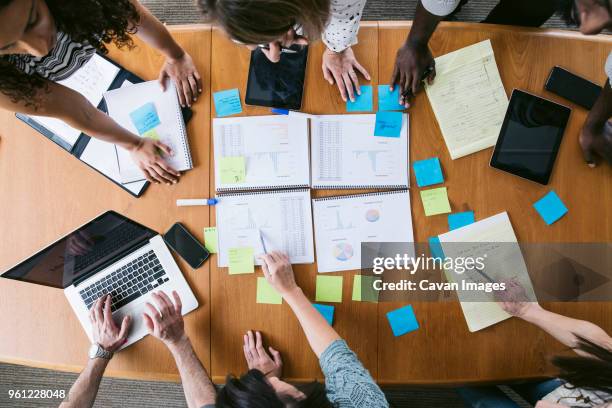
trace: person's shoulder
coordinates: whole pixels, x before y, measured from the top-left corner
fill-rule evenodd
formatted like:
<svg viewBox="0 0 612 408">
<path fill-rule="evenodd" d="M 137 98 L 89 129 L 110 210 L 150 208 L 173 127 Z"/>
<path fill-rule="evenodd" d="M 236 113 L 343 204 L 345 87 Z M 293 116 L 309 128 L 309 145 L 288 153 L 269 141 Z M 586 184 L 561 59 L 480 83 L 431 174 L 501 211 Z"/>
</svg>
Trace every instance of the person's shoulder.
<svg viewBox="0 0 612 408">
<path fill-rule="evenodd" d="M 439 16 L 446 16 L 452 13 L 459 4 L 461 0 L 421 0 L 424 8 L 430 13 Z"/>
</svg>

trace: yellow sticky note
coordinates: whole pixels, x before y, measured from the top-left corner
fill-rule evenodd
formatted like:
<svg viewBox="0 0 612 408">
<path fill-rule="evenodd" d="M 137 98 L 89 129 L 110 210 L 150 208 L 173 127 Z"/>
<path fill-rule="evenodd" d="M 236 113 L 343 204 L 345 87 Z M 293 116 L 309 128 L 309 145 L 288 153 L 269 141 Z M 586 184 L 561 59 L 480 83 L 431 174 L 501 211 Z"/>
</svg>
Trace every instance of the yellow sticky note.
<svg viewBox="0 0 612 408">
<path fill-rule="evenodd" d="M 352 300 L 357 301 L 364 301 L 376 303 L 378 302 L 378 291 L 374 289 L 373 285 L 375 281 L 381 279 L 376 277 L 367 275 L 355 275 L 354 278 L 353 285 Z"/>
<path fill-rule="evenodd" d="M 218 238 L 217 231 L 216 227 L 205 227 L 204 230 L 204 244 L 206 249 L 211 253 L 218 253 Z"/>
<path fill-rule="evenodd" d="M 256 302 L 263 304 L 282 304 L 282 296 L 278 294 L 274 288 L 270 285 L 264 277 L 257 277 L 257 289 Z"/>
<path fill-rule="evenodd" d="M 426 217 L 429 216 L 446 213 L 450 213 L 451 209 L 447 193 L 447 187 L 441 187 L 432 189 L 419 191 L 420 193 Z"/>
<path fill-rule="evenodd" d="M 254 252 L 252 247 L 245 247 L 241 248 L 230 248 L 228 252 L 229 274 L 239 274 L 254 273 Z"/>
<path fill-rule="evenodd" d="M 147 137 L 152 139 L 155 140 L 160 140 L 160 136 L 159 135 L 155 129 L 150 129 L 150 130 L 142 134 L 143 137 Z"/>
<path fill-rule="evenodd" d="M 224 184 L 232 184 L 241 183 L 245 181 L 246 174 L 245 161 L 245 157 L 220 157 L 219 167 L 221 182 Z"/>
<path fill-rule="evenodd" d="M 316 302 L 342 302 L 342 294 L 343 276 L 324 276 L 318 275 L 316 281 Z"/>
</svg>

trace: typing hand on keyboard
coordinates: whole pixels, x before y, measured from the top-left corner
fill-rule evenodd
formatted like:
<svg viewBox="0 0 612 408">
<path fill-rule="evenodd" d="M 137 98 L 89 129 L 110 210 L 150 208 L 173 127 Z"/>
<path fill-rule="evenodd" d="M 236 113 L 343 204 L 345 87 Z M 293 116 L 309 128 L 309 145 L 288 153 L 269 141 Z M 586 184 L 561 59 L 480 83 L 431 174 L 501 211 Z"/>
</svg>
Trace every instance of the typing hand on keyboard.
<svg viewBox="0 0 612 408">
<path fill-rule="evenodd" d="M 121 323 L 121 327 L 117 326 L 113 319 L 111 309 L 111 304 L 112 300 L 109 294 L 98 299 L 90 310 L 89 316 L 92 324 L 94 342 L 101 346 L 105 351 L 113 352 L 120 348 L 127 340 L 128 335 L 131 322 L 131 316 L 125 316 Z"/>
<path fill-rule="evenodd" d="M 149 333 L 163 342 L 170 348 L 187 339 L 184 329 L 184 324 L 181 311 L 182 307 L 181 299 L 176 291 L 172 292 L 174 303 L 169 296 L 162 291 L 151 293 L 155 306 L 148 302 L 146 304 L 147 311 L 143 314 L 144 321 Z"/>
</svg>

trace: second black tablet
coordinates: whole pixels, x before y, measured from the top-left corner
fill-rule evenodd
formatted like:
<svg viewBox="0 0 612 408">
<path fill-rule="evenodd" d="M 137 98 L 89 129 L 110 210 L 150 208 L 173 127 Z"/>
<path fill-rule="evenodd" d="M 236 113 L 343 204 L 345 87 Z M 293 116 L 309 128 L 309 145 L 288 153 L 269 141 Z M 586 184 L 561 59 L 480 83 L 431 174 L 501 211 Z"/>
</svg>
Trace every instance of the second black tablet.
<svg viewBox="0 0 612 408">
<path fill-rule="evenodd" d="M 512 93 L 507 112 L 490 163 L 492 167 L 500 169 L 541 184 L 548 184 L 553 167 L 571 111 L 566 107 L 534 95 L 515 89 Z"/>
</svg>

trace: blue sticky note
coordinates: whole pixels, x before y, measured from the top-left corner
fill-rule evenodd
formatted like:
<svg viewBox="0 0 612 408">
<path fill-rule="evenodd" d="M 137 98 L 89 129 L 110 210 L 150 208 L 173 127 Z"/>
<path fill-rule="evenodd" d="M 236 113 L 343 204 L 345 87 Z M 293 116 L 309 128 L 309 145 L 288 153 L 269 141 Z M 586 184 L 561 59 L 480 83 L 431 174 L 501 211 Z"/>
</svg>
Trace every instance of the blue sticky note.
<svg viewBox="0 0 612 408">
<path fill-rule="evenodd" d="M 332 324 L 333 326 L 334 307 L 335 306 L 318 304 L 313 304 L 313 305 L 321 314 L 327 320 L 331 327 Z"/>
<path fill-rule="evenodd" d="M 271 108 L 271 112 L 276 114 L 283 115 L 287 115 L 289 114 L 289 110 L 285 109 L 275 108 Z"/>
<path fill-rule="evenodd" d="M 413 309 L 411 305 L 406 306 L 389 312 L 386 315 L 394 335 L 397 337 L 416 330 L 419 328 L 419 325 L 414 314 Z"/>
<path fill-rule="evenodd" d="M 213 96 L 215 107 L 217 117 L 223 117 L 232 115 L 237 114 L 242 112 L 242 108 L 238 89 L 232 89 L 228 90 L 220 91 L 214 93 Z"/>
<path fill-rule="evenodd" d="M 467 212 L 453 213 L 448 215 L 448 220 L 449 230 L 454 230 L 473 223 L 475 222 L 474 211 L 469 211 Z"/>
<path fill-rule="evenodd" d="M 418 187 L 424 187 L 445 182 L 444 181 L 442 171 L 438 157 L 434 157 L 428 159 L 417 161 L 413 163 L 413 167 Z"/>
<path fill-rule="evenodd" d="M 130 113 L 129 115 L 139 134 L 141 135 L 152 129 L 156 127 L 161 123 L 154 103 L 150 102 L 137 109 Z"/>
<path fill-rule="evenodd" d="M 558 196 L 554 191 L 551 191 L 535 203 L 533 205 L 536 210 L 547 224 L 550 225 L 559 219 L 566 214 L 568 210 L 564 204 Z"/>
<path fill-rule="evenodd" d="M 435 236 L 428 239 L 431 257 L 435 259 L 439 259 L 444 260 L 445 256 L 438 236 Z"/>
<path fill-rule="evenodd" d="M 347 112 L 371 112 L 373 109 L 373 95 L 372 86 L 366 85 L 360 85 L 361 95 L 355 94 L 355 101 L 351 102 L 349 98 L 346 103 L 346 108 Z"/>
<path fill-rule="evenodd" d="M 399 100 L 400 96 L 399 91 L 399 86 L 395 86 L 393 91 L 389 90 L 390 85 L 378 85 L 378 111 L 385 111 L 404 110 L 405 108 L 403 105 L 399 104 Z"/>
<path fill-rule="evenodd" d="M 391 137 L 400 137 L 403 119 L 403 112 L 376 112 L 376 121 L 374 133 L 374 136 Z"/>
</svg>

